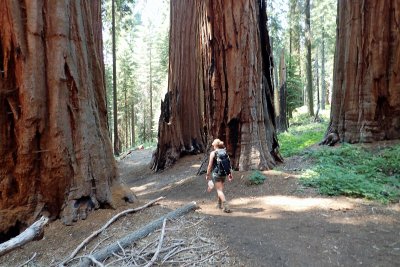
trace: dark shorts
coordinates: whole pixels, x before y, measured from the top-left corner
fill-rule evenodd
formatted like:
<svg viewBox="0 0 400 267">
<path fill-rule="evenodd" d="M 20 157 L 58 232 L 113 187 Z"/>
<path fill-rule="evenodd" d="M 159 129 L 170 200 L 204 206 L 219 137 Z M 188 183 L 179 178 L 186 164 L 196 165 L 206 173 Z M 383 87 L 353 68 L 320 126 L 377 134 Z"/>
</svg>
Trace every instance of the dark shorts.
<svg viewBox="0 0 400 267">
<path fill-rule="evenodd" d="M 220 182 L 224 183 L 226 178 L 226 176 L 220 176 L 217 174 L 213 172 L 212 174 L 212 178 L 213 182 Z"/>
</svg>

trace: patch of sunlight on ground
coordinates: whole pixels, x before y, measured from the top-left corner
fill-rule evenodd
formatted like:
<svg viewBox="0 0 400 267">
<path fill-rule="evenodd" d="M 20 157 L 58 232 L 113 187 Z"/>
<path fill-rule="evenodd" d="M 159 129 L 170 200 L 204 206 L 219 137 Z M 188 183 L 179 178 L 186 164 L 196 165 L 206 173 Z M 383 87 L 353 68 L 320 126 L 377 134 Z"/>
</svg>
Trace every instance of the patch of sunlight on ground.
<svg viewBox="0 0 400 267">
<path fill-rule="evenodd" d="M 265 196 L 267 197 L 251 198 L 246 198 L 234 199 L 231 201 L 232 205 L 250 205 L 253 203 L 259 203 L 263 204 L 267 207 L 274 208 L 282 211 L 286 211 L 299 212 L 308 211 L 314 209 L 319 209 L 326 210 L 338 208 L 344 208 L 349 209 L 354 208 L 352 204 L 347 202 L 328 199 L 322 198 L 302 198 L 291 196 Z"/>
<path fill-rule="evenodd" d="M 266 219 L 278 219 L 288 215 L 286 212 L 304 212 L 311 211 L 320 212 L 322 216 L 329 220 L 331 216 L 326 216 L 322 213 L 328 213 L 339 210 L 349 210 L 354 209 L 354 205 L 351 203 L 344 200 L 335 200 L 320 198 L 302 198 L 290 196 L 268 196 L 264 197 L 235 198 L 229 201 L 233 212 L 230 216 L 259 218 Z M 225 216 L 222 212 L 215 207 L 216 203 L 203 206 L 207 206 L 201 211 L 208 214 Z"/>
<path fill-rule="evenodd" d="M 284 176 L 285 179 L 290 178 L 299 178 L 303 175 L 302 174 L 298 174 L 288 173 L 283 171 L 275 170 L 268 170 L 261 173 L 264 173 L 268 178 L 269 174 L 271 176 Z"/>
<path fill-rule="evenodd" d="M 167 182 L 163 181 L 151 182 L 141 186 L 136 187 L 132 187 L 130 188 L 135 194 L 139 196 L 140 195 L 153 194 L 151 193 L 159 192 L 170 189 L 183 184 L 191 180 L 192 179 L 196 178 L 196 176 L 190 176 L 183 179 L 174 181 L 175 182 Z"/>
<path fill-rule="evenodd" d="M 136 194 L 139 194 L 155 184 L 155 182 L 151 182 L 140 186 L 134 187 L 129 188 Z"/>
<path fill-rule="evenodd" d="M 389 209 L 393 211 L 400 212 L 400 202 L 390 207 Z"/>
<path fill-rule="evenodd" d="M 290 211 L 297 212 L 308 211 L 314 209 L 331 209 L 333 205 L 337 205 L 336 201 L 333 201 L 329 199 L 319 198 L 302 198 L 290 196 L 268 196 L 263 199 L 264 204 L 275 207 L 284 211 Z M 351 208 L 350 206 L 345 208 Z M 342 208 L 344 206 L 340 205 Z"/>
<path fill-rule="evenodd" d="M 198 164 L 194 164 L 190 166 L 194 168 L 198 168 L 202 165 Z"/>
<path fill-rule="evenodd" d="M 267 210 L 267 208 L 254 207 L 243 205 L 238 205 L 230 204 L 231 209 L 233 213 L 225 213 L 220 209 L 216 207 L 216 202 L 211 202 L 213 203 L 200 204 L 201 212 L 205 214 L 216 216 L 241 217 L 248 217 L 262 219 L 278 219 L 283 218 L 279 211 L 271 210 Z M 228 203 L 232 203 L 231 201 Z"/>
</svg>

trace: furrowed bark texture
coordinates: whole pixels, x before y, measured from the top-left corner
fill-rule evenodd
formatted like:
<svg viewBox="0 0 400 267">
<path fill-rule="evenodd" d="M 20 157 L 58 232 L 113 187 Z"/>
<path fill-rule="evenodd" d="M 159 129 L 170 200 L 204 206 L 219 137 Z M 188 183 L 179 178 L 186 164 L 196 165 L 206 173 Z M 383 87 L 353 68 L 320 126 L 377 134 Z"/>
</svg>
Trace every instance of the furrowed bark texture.
<svg viewBox="0 0 400 267">
<path fill-rule="evenodd" d="M 400 27 L 400 1 L 385 0 L 379 1 L 368 0 L 364 1 L 338 1 L 338 34 L 335 58 L 333 95 L 332 99 L 331 120 L 327 133 L 338 132 L 341 141 L 353 143 L 360 142 L 371 142 L 376 140 L 395 139 L 400 138 Z"/>
<path fill-rule="evenodd" d="M 111 185 L 116 178 L 115 163 L 107 130 L 104 76 L 104 68 L 102 58 L 101 16 L 100 1 L 60 1 L 28 0 L 22 1 L 2 0 L 0 4 L 0 204 L 0 234 L 14 227 L 23 228 L 31 223 L 44 210 L 54 218 L 61 214 L 66 224 L 76 219 L 77 207 L 89 198 L 92 206 L 111 203 Z"/>
<path fill-rule="evenodd" d="M 204 144 L 203 125 L 200 107 L 200 94 L 199 81 L 197 77 L 198 58 L 196 33 L 197 31 L 197 14 L 194 0 L 188 1 L 171 1 L 170 53 L 169 66 L 169 71 L 168 92 L 161 104 L 161 113 L 159 122 L 158 139 L 158 144 L 152 160 L 152 169 L 156 171 L 169 167 L 184 154 L 195 154 L 204 152 Z"/>
<path fill-rule="evenodd" d="M 278 150 L 275 127 L 275 117 L 273 105 L 272 64 L 268 33 L 266 26 L 266 13 L 264 1 L 232 0 L 197 1 L 199 13 L 200 49 L 203 69 L 201 73 L 205 97 L 205 121 L 210 137 L 223 139 L 235 168 L 240 170 L 255 169 L 270 169 L 275 165 L 277 160 L 281 160 Z"/>
</svg>

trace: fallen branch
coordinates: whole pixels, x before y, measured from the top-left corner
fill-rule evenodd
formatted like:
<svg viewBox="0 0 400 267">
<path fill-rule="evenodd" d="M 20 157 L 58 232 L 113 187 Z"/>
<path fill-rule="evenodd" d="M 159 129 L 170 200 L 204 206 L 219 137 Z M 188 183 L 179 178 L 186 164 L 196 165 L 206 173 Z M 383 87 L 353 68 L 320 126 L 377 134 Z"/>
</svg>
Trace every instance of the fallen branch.
<svg viewBox="0 0 400 267">
<path fill-rule="evenodd" d="M 90 253 L 94 253 L 92 252 L 95 251 L 99 245 L 105 241 L 106 240 L 112 237 L 112 235 L 111 235 L 107 237 L 98 242 L 95 246 L 91 251 Z"/>
<path fill-rule="evenodd" d="M 92 255 L 97 261 L 102 261 L 104 260 L 114 253 L 120 250 L 120 246 L 125 247 L 129 246 L 131 244 L 135 241 L 140 239 L 146 236 L 150 233 L 154 231 L 162 225 L 165 219 L 171 219 L 179 217 L 189 212 L 198 208 L 196 202 L 192 202 L 167 214 L 141 228 L 122 238 L 116 242 L 104 248 L 98 252 Z M 85 259 L 81 261 L 79 266 L 90 266 L 90 259 Z"/>
<path fill-rule="evenodd" d="M 0 245 L 0 256 L 1 256 L 17 248 L 22 246 L 27 243 L 33 240 L 35 240 L 41 237 L 43 233 L 43 229 L 44 227 L 47 223 L 49 219 L 46 217 L 42 216 L 40 219 L 27 228 L 27 229 L 17 236 L 1 244 Z"/>
<path fill-rule="evenodd" d="M 76 256 L 77 253 L 87 244 L 95 237 L 105 230 L 105 229 L 119 218 L 124 215 L 130 213 L 136 212 L 144 209 L 163 199 L 164 199 L 164 197 L 160 197 L 158 198 L 153 200 L 140 207 L 132 209 L 129 209 L 119 213 L 112 218 L 101 228 L 94 232 L 88 237 L 72 252 L 70 256 L 63 260 L 58 266 L 62 266 Z"/>
<path fill-rule="evenodd" d="M 160 237 L 159 243 L 157 247 L 157 249 L 149 263 L 146 264 L 145 267 L 151 267 L 154 263 L 156 261 L 161 249 L 165 232 L 166 219 L 164 219 L 163 222 L 162 231 Z"/>
<path fill-rule="evenodd" d="M 92 255 L 86 255 L 83 257 L 87 258 L 98 266 L 100 267 L 104 267 L 104 265 L 100 262 L 95 259 Z"/>
<path fill-rule="evenodd" d="M 196 174 L 198 176 L 206 172 L 206 168 L 202 167 L 204 166 L 208 166 L 204 164 L 208 163 L 208 154 L 206 153 L 198 170 Z"/>
<path fill-rule="evenodd" d="M 217 251 L 216 251 L 211 254 L 203 259 L 201 259 L 198 261 L 190 262 L 184 265 L 185 266 L 196 265 L 204 262 L 209 259 L 213 256 L 224 251 L 228 249 L 228 247 L 225 248 Z"/>
<path fill-rule="evenodd" d="M 25 262 L 18 266 L 18 267 L 22 267 L 26 265 L 30 262 L 36 257 L 37 253 L 35 252 L 32 257 Z"/>
</svg>

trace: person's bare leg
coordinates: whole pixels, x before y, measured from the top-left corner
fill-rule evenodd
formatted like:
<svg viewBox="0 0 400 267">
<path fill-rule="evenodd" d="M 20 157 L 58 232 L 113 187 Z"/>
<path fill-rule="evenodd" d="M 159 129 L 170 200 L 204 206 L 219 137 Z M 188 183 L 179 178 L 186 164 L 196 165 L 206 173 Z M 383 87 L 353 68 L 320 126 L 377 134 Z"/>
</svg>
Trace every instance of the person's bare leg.
<svg viewBox="0 0 400 267">
<path fill-rule="evenodd" d="M 226 202 L 226 200 L 225 196 L 223 192 L 224 184 L 223 182 L 216 182 L 215 185 L 217 193 L 219 200 L 221 200 L 222 204 L 222 208 L 224 209 L 224 212 L 231 212 L 231 211 L 228 206 Z"/>
<path fill-rule="evenodd" d="M 215 185 L 216 190 L 218 198 L 223 202 L 226 201 L 225 196 L 223 192 L 223 190 L 224 186 L 222 182 L 216 182 Z"/>
</svg>

